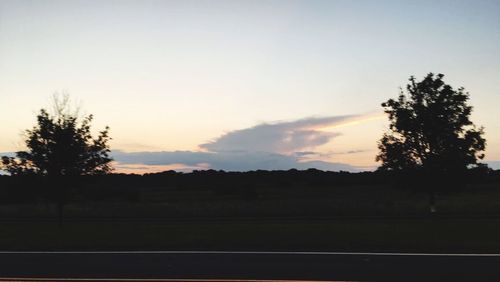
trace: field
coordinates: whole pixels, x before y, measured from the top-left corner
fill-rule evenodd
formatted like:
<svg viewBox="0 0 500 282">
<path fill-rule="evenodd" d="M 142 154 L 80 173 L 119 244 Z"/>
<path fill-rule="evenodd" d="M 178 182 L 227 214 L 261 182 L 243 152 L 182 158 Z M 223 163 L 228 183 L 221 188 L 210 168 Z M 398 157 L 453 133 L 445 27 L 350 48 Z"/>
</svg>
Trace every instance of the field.
<svg viewBox="0 0 500 282">
<path fill-rule="evenodd" d="M 107 176 L 102 179 L 92 179 L 83 185 L 70 185 L 64 188 L 68 193 L 65 201 L 62 225 L 58 223 L 58 211 L 54 201 L 47 194 L 53 187 L 33 181 L 15 182 L 13 178 L 2 178 L 1 196 L 0 215 L 0 250 L 290 250 L 456 252 L 500 252 L 500 189 L 497 172 L 458 188 L 451 186 L 436 193 L 437 213 L 429 213 L 429 193 L 418 185 L 395 183 L 375 174 L 357 174 L 289 171 L 285 172 L 261 172 L 242 174 L 214 172 L 183 175 L 173 174 L 146 176 Z"/>
<path fill-rule="evenodd" d="M 122 222 L 113 221 L 87 222 L 65 222 L 61 228 L 54 222 L 3 222 L 0 226 L 0 249 L 17 251 L 24 250 L 159 250 L 256 250 L 329 251 L 432 252 L 500 252 L 500 218 L 471 218 L 467 219 L 443 218 L 383 219 L 385 218 L 357 219 L 345 219 L 317 220 L 271 220 L 183 221 L 160 222 L 148 221 Z"/>
<path fill-rule="evenodd" d="M 113 195 L 126 196 L 125 200 L 121 198 L 87 199 L 77 194 L 65 204 L 64 212 L 65 218 L 122 218 L 126 219 L 143 218 L 163 219 L 194 218 L 236 218 L 245 217 L 256 218 L 279 217 L 302 217 L 315 218 L 351 216 L 424 216 L 429 214 L 429 197 L 427 193 L 415 190 L 381 185 L 350 185 L 352 186 L 322 187 L 299 186 L 282 188 L 266 187 L 258 187 L 249 192 L 235 187 L 223 192 L 204 187 L 188 188 L 140 187 L 132 191 L 120 191 L 120 188 L 113 188 Z M 438 193 L 435 199 L 439 215 L 500 215 L 500 187 L 495 183 L 471 185 L 462 191 Z M 4 203 L 0 205 L 0 219 L 8 219 L 53 218 L 57 216 L 57 211 L 53 202 L 43 199 L 26 203 Z M 134 197 L 127 196 L 132 193 Z"/>
</svg>

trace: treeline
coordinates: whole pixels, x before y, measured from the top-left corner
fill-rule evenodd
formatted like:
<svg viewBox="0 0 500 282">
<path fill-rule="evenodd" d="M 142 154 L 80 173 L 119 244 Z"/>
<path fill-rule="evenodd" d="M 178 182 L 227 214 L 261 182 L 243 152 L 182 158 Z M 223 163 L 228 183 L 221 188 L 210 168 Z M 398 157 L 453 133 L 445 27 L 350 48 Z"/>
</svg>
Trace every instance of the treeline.
<svg viewBox="0 0 500 282">
<path fill-rule="evenodd" d="M 426 191 L 429 181 L 417 173 L 395 173 L 378 171 L 374 172 L 361 172 L 357 173 L 321 171 L 316 169 L 302 170 L 291 169 L 286 171 L 267 171 L 261 170 L 245 172 L 230 172 L 209 170 L 186 173 L 171 171 L 141 175 L 131 174 L 113 174 L 67 178 L 63 182 L 63 187 L 55 187 L 51 178 L 34 175 L 12 176 L 0 175 L 0 203 L 34 203 L 58 197 L 60 193 L 65 193 L 64 198 L 70 201 L 109 201 L 136 202 L 152 200 L 161 201 L 162 197 L 167 198 L 178 192 L 190 193 L 191 198 L 208 194 L 212 197 L 234 196 L 249 200 L 257 199 L 263 194 L 271 194 L 284 197 L 288 194 L 301 195 L 313 195 L 315 191 L 332 191 L 340 187 L 345 188 L 356 186 L 371 187 L 368 189 L 394 190 L 407 189 L 417 191 Z M 460 175 L 450 175 L 442 177 L 435 181 L 438 190 L 445 192 L 458 191 L 482 184 L 500 184 L 500 170 L 483 170 L 478 169 L 467 171 Z"/>
</svg>

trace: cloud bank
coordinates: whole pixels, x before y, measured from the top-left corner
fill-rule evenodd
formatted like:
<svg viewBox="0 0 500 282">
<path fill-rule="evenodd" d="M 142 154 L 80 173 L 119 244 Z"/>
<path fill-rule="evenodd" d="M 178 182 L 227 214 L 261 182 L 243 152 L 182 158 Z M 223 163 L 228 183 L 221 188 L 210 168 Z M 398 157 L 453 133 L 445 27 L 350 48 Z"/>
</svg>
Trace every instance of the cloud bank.
<svg viewBox="0 0 500 282">
<path fill-rule="evenodd" d="M 199 145 L 201 151 L 172 151 L 150 152 L 135 152 L 129 153 L 118 150 L 113 151 L 113 157 L 118 162 L 115 166 L 122 171 L 138 171 L 148 166 L 153 170 L 170 169 L 185 171 L 196 169 L 211 169 L 231 171 L 269 170 L 307 169 L 312 168 L 336 171 L 342 170 L 349 171 L 358 171 L 362 169 L 343 163 L 314 160 L 315 157 L 325 156 L 314 151 L 314 148 L 328 143 L 341 134 L 334 132 L 323 131 L 323 129 L 337 126 L 362 119 L 367 116 L 361 115 L 344 115 L 318 118 L 314 117 L 291 121 L 285 121 L 270 123 L 264 123 L 248 128 L 231 131 L 209 142 Z"/>
<path fill-rule="evenodd" d="M 314 168 L 324 170 L 332 170 L 359 171 L 356 167 L 347 164 L 321 161 L 311 161 L 301 162 L 298 157 L 280 154 L 264 152 L 245 152 L 241 151 L 223 152 L 214 153 L 210 152 L 176 151 L 150 152 L 133 152 L 129 153 L 115 150 L 112 153 L 113 158 L 118 162 L 117 169 L 128 170 L 138 164 L 142 164 L 147 166 L 178 165 L 175 167 L 170 167 L 170 169 L 182 171 L 189 171 L 195 169 L 210 169 L 231 171 L 268 170 L 286 170 L 294 168 L 299 169 L 303 169 Z M 168 170 L 165 166 L 163 170 Z"/>
</svg>

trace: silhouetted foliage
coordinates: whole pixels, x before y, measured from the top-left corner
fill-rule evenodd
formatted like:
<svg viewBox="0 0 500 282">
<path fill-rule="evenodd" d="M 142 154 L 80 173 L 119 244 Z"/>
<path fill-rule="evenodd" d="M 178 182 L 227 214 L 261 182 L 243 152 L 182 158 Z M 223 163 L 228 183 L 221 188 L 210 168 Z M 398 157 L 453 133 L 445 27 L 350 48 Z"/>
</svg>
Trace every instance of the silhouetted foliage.
<svg viewBox="0 0 500 282">
<path fill-rule="evenodd" d="M 65 95 L 61 98 L 54 96 L 54 107 L 52 115 L 45 109 L 41 109 L 37 117 L 37 124 L 31 129 L 26 131 L 26 138 L 25 143 L 28 150 L 16 152 L 16 157 L 2 157 L 2 165 L 4 170 L 15 176 L 25 176 L 29 175 L 42 177 L 36 184 L 36 188 L 43 188 L 45 195 L 56 203 L 60 222 L 62 222 L 63 208 L 71 189 L 76 188 L 79 184 L 77 177 L 88 175 L 105 174 L 111 171 L 108 140 L 109 142 L 108 126 L 94 139 L 91 133 L 92 114 L 79 119 L 78 110 L 72 113 L 69 104 L 69 96 Z"/>
<path fill-rule="evenodd" d="M 37 117 L 37 124 L 31 129 L 26 131 L 26 138 L 25 143 L 28 149 L 27 151 L 20 151 L 16 153 L 16 157 L 2 157 L 2 162 L 4 169 L 13 175 L 30 174 L 42 175 L 54 177 L 63 176 L 76 176 L 108 173 L 111 169 L 110 164 L 111 160 L 108 154 L 110 152 L 108 144 L 109 139 L 107 126 L 96 138 L 92 138 L 91 129 L 92 115 L 84 116 L 81 121 L 76 113 L 70 113 L 67 95 L 61 100 L 55 98 L 55 109 L 54 114 L 50 114 L 47 110 L 41 109 Z"/>
<path fill-rule="evenodd" d="M 412 75 L 406 88 L 406 94 L 402 91 L 397 99 L 390 99 L 382 105 L 389 116 L 390 126 L 390 131 L 383 136 L 378 145 L 380 152 L 376 159 L 382 162 L 381 170 L 407 171 L 414 169 L 422 169 L 427 173 L 454 173 L 478 165 L 478 160 L 483 159 L 486 142 L 483 137 L 483 127 L 477 128 L 470 119 L 472 107 L 468 105 L 469 95 L 462 87 L 456 90 L 443 82 L 443 74 L 436 75 L 430 73 L 421 81 L 417 81 Z"/>
<path fill-rule="evenodd" d="M 380 151 L 375 160 L 383 162 L 378 170 L 397 172 L 396 178 L 406 185 L 416 185 L 429 192 L 429 206 L 432 213 L 436 211 L 435 204 L 437 191 L 461 189 L 465 187 L 464 175 L 468 168 L 484 166 L 477 161 L 483 159 L 486 142 L 483 136 L 483 127 L 477 128 L 469 118 L 473 108 L 467 104 L 470 95 L 461 87 L 456 90 L 443 82 L 443 74 L 436 75 L 430 73 L 421 81 L 417 81 L 412 75 L 406 88 L 406 94 L 402 91 L 397 99 L 390 99 L 381 105 L 389 116 L 390 125 L 389 132 L 384 134 L 378 145 Z"/>
</svg>

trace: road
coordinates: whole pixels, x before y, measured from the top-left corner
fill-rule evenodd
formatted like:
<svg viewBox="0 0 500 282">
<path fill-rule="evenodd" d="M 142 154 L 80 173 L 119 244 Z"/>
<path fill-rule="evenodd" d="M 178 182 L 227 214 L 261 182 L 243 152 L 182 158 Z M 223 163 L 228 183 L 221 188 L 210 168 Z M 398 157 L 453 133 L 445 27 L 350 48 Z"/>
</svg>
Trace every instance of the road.
<svg viewBox="0 0 500 282">
<path fill-rule="evenodd" d="M 160 251 L 158 252 L 17 252 L 0 252 L 0 276 L 4 281 L 13 278 L 80 278 L 157 279 L 161 278 L 178 279 L 230 279 L 277 280 L 342 280 L 357 281 L 361 280 L 376 281 L 500 281 L 500 255 L 397 254 L 383 253 L 331 253 L 309 252 L 190 252 Z"/>
</svg>

